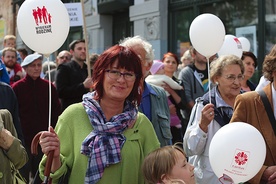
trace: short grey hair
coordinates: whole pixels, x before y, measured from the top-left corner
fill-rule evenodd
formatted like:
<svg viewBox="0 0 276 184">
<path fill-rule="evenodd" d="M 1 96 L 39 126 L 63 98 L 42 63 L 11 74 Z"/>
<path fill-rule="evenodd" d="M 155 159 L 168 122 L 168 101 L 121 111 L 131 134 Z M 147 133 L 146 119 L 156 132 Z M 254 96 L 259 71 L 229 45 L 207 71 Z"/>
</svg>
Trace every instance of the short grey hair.
<svg viewBox="0 0 276 184">
<path fill-rule="evenodd" d="M 244 66 L 242 60 L 238 57 L 234 55 L 224 55 L 217 58 L 217 59 L 211 62 L 210 69 L 210 78 L 213 83 L 216 76 L 221 76 L 224 68 L 229 65 L 239 65 L 241 70 L 242 75 L 244 72 Z"/>
<path fill-rule="evenodd" d="M 138 35 L 137 36 L 124 38 L 124 39 L 119 42 L 119 45 L 132 48 L 133 47 L 138 46 L 136 45 L 143 47 L 146 52 L 146 56 L 145 54 L 146 60 L 147 62 L 151 63 L 154 59 L 154 51 L 151 44 L 142 37 Z"/>
</svg>

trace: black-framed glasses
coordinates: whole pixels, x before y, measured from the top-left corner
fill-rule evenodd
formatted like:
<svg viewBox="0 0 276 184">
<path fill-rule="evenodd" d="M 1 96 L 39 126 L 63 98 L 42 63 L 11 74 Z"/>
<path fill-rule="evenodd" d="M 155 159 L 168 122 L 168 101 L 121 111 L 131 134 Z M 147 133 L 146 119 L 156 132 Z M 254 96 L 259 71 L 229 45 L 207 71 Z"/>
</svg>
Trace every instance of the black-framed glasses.
<svg viewBox="0 0 276 184">
<path fill-rule="evenodd" d="M 133 73 L 128 72 L 122 73 L 120 71 L 116 70 L 105 70 L 105 72 L 107 72 L 109 78 L 116 80 L 120 78 L 122 75 L 126 81 L 132 82 L 136 79 L 136 75 Z"/>
<path fill-rule="evenodd" d="M 240 83 L 244 78 L 244 75 L 241 74 L 237 76 L 230 74 L 223 77 L 225 78 L 231 82 L 233 82 L 237 79 Z"/>
</svg>

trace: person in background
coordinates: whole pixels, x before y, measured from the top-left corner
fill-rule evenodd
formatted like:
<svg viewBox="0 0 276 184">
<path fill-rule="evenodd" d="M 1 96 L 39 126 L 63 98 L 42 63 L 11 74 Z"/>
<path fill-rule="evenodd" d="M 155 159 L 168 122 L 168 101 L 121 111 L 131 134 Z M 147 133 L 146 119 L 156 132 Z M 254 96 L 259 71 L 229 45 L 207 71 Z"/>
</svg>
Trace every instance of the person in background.
<svg viewBox="0 0 276 184">
<path fill-rule="evenodd" d="M 151 122 L 152 123 L 161 146 L 170 145 L 172 137 L 170 130 L 170 115 L 169 106 L 167 101 L 167 97 L 164 89 L 160 87 L 149 84 L 144 81 L 143 90 L 142 100 L 138 110 L 143 113 L 144 113 Z M 120 41 L 120 45 L 133 49 L 140 58 L 142 63 L 143 81 L 148 76 L 153 62 L 154 56 L 152 45 L 140 36 L 135 36 L 133 37 L 128 37 Z"/>
<path fill-rule="evenodd" d="M 52 61 L 45 61 L 44 63 L 43 61 L 42 68 L 41 78 L 44 78 L 44 80 L 46 75 L 49 71 L 48 70 L 48 65 L 49 63 L 50 71 L 56 69 L 57 67 L 56 63 Z"/>
<path fill-rule="evenodd" d="M 61 64 L 69 62 L 72 58 L 72 56 L 70 52 L 66 50 L 64 50 L 58 53 L 60 54 L 57 55 L 56 62 L 56 68 L 55 68 L 51 70 L 50 71 L 51 82 L 55 85 L 57 71 L 57 67 Z M 44 79 L 48 80 L 50 79 L 49 77 L 49 73 L 47 72 L 44 77 Z"/>
<path fill-rule="evenodd" d="M 24 48 L 18 48 L 17 50 L 20 55 L 20 56 L 23 62 L 23 60 L 24 60 L 27 55 L 28 57 L 28 51 Z"/>
<path fill-rule="evenodd" d="M 193 108 L 188 126 L 184 136 L 183 143 L 184 150 L 187 155 L 189 162 L 195 166 L 195 175 L 197 184 L 221 184 L 218 178 L 212 170 L 209 159 L 209 147 L 213 137 L 219 129 L 230 122 L 233 112 L 234 103 L 237 95 L 240 94 L 241 82 L 243 80 L 244 66 L 241 59 L 233 55 L 224 55 L 226 56 L 221 56 L 216 60 L 211 62 L 210 75 L 210 79 L 215 85 L 212 89 L 200 98 L 196 99 L 196 103 Z M 209 100 L 209 93 L 211 93 L 211 103 Z"/>
<path fill-rule="evenodd" d="M 189 49 L 185 51 L 180 59 L 181 62 L 180 62 L 176 71 L 174 74 L 175 77 L 178 78 L 180 71 L 185 67 L 193 63 L 193 58 L 191 53 L 192 49 L 192 47 L 189 48 Z"/>
<path fill-rule="evenodd" d="M 4 37 L 3 44 L 3 48 L 10 47 L 17 49 L 16 48 L 16 37 L 13 35 L 7 35 L 5 36 Z M 20 65 L 22 61 L 22 59 L 20 55 L 19 52 L 16 51 L 17 55 L 17 61 Z M 2 55 L 3 50 L 1 50 L 0 53 L 0 57 L 1 59 Z"/>
<path fill-rule="evenodd" d="M 150 84 L 159 86 L 163 88 L 170 88 L 174 90 L 180 90 L 184 88 L 180 85 L 170 77 L 168 77 L 165 73 L 164 67 L 164 63 L 158 60 L 154 60 L 152 66 L 150 70 L 151 75 L 148 75 L 145 80 L 146 82 Z M 168 103 L 170 111 L 170 124 L 172 136 L 172 143 L 182 141 L 183 137 L 181 129 L 182 127 L 180 118 L 177 116 L 176 112 L 176 108 L 172 101 L 173 100 L 170 93 L 166 91 L 166 92 L 168 99 Z"/>
<path fill-rule="evenodd" d="M 94 53 L 92 53 L 89 57 L 90 65 L 93 71 L 93 67 L 96 61 L 99 57 L 101 55 Z"/>
<path fill-rule="evenodd" d="M 40 137 L 40 144 L 45 155 L 40 165 L 40 175 L 42 176 L 45 168 L 46 158 L 50 151 L 54 151 L 54 156 L 51 171 L 51 176 L 55 184 L 63 174 L 70 171 L 69 183 L 91 183 L 104 184 L 108 183 L 121 184 L 140 184 L 145 182 L 141 172 L 141 166 L 145 156 L 152 151 L 160 147 L 159 143 L 151 123 L 144 114 L 137 111 L 142 97 L 142 80 L 143 76 L 141 66 L 141 61 L 134 51 L 123 46 L 115 45 L 102 53 L 94 65 L 93 80 L 93 87 L 94 91 L 88 93 L 83 96 L 83 101 L 69 106 L 61 115 L 54 131 L 51 127 L 51 129 L 42 133 Z"/>
<path fill-rule="evenodd" d="M 59 65 L 57 70 L 56 79 L 56 85 L 59 97 L 61 99 L 62 111 L 64 111 L 70 104 L 81 102 L 83 94 L 88 93 L 93 83 L 92 79 L 88 75 L 87 66 L 85 62 L 86 58 L 86 53 L 85 40 L 75 40 L 70 43 L 69 47 L 72 57 L 71 61 Z"/>
<path fill-rule="evenodd" d="M 169 107 L 170 109 L 170 115 L 174 117 L 173 121 L 171 117 L 171 122 L 177 120 L 174 118 L 177 118 L 181 123 L 181 127 L 183 128 L 179 129 L 176 127 L 171 127 L 172 134 L 175 135 L 179 135 L 173 141 L 173 143 L 178 142 L 182 142 L 184 133 L 185 133 L 188 122 L 189 121 L 185 121 L 185 120 L 181 113 L 181 110 L 185 110 L 187 107 L 187 102 L 185 93 L 184 89 L 185 87 L 182 81 L 178 79 L 173 75 L 176 70 L 177 70 L 178 64 L 179 61 L 177 57 L 174 53 L 168 52 L 163 55 L 163 57 L 162 61 L 164 64 L 165 75 L 166 75 L 181 86 L 182 86 L 182 88 L 176 90 L 167 85 L 164 86 L 164 89 L 170 94 L 169 98 L 172 103 L 171 103 Z"/>
<path fill-rule="evenodd" d="M 9 75 L 10 81 L 10 85 L 24 77 L 23 70 L 22 72 L 22 67 L 16 62 L 17 58 L 16 49 L 15 49 L 11 47 L 7 47 L 3 49 L 2 54 L 2 60 L 4 63 L 6 67 L 7 71 Z"/>
<path fill-rule="evenodd" d="M 18 138 L 20 139 L 23 145 L 25 145 L 20 121 L 19 116 L 19 112 L 17 99 L 15 94 L 13 90 L 10 85 L 6 84 L 7 83 L 0 82 L 0 98 L 1 96 L 0 105 L 0 109 L 7 109 L 12 115 L 13 122 L 17 133 Z"/>
<path fill-rule="evenodd" d="M 26 72 L 26 76 L 22 79 L 14 83 L 12 86 L 17 98 L 19 107 L 19 116 L 24 137 L 25 143 L 25 147 L 28 153 L 30 159 L 24 168 L 22 174 L 29 182 L 29 175 L 31 171 L 31 177 L 33 177 L 38 169 L 38 165 L 43 155 L 41 151 L 39 152 L 38 156 L 31 155 L 31 143 L 36 134 L 41 131 L 48 129 L 49 123 L 49 81 L 44 80 L 40 76 L 42 69 L 42 55 L 35 53 L 27 56 L 21 64 Z M 60 103 L 55 86 L 51 84 L 51 114 L 50 121 L 52 126 L 54 127 L 61 112 L 61 107 Z"/>
<path fill-rule="evenodd" d="M 255 69 L 257 66 L 257 59 L 255 55 L 251 52 L 243 52 L 242 56 L 241 60 L 242 59 L 245 69 L 244 74 L 244 79 L 241 83 L 241 88 L 243 92 L 252 91 L 254 91 L 256 87 L 256 84 L 252 83 L 249 79 L 254 75 Z"/>
<path fill-rule="evenodd" d="M 233 116 L 230 122 L 244 122 L 249 124 L 255 127 L 262 135 L 264 139 L 266 146 L 266 155 L 264 163 L 260 170 L 249 182 L 251 184 L 261 184 L 265 183 L 270 184 L 276 184 L 276 129 L 272 128 L 276 126 L 274 126 L 276 114 L 276 55 L 271 53 L 265 57 L 263 64 L 263 76 L 271 82 L 258 91 L 247 92 L 237 96 L 235 103 Z M 271 122 L 267 111 L 264 103 L 263 103 L 259 93 L 261 89 L 268 100 L 268 106 L 271 106 L 272 111 L 270 115 L 275 119 Z"/>
<path fill-rule="evenodd" d="M 202 97 L 208 90 L 209 83 L 208 78 L 208 76 L 207 59 L 193 48 L 191 52 L 194 60 L 194 63 L 185 67 L 180 71 L 178 79 L 182 80 L 185 87 L 184 89 L 187 101 L 187 107 L 185 110 L 181 110 L 182 115 L 186 122 L 188 123 L 191 111 L 195 103 L 195 99 L 199 98 L 197 97 Z M 214 56 L 210 58 L 210 61 L 212 61 Z"/>
<path fill-rule="evenodd" d="M 165 146 L 158 149 L 150 153 L 144 160 L 142 167 L 142 171 L 146 181 L 146 183 L 151 184 L 195 184 L 194 170 L 194 166 L 193 166 L 187 162 L 186 156 L 184 152 L 180 147 L 176 145 L 170 146 Z"/>
<path fill-rule="evenodd" d="M 258 84 L 256 88 L 255 87 L 255 91 L 259 91 L 260 90 L 264 87 L 270 83 L 270 82 L 267 78 L 266 79 L 263 75 L 260 79 Z M 275 58 L 276 60 L 276 43 L 271 49 L 268 55 L 266 56 L 270 58 Z"/>
<path fill-rule="evenodd" d="M 163 61 L 157 60 L 153 60 L 153 63 L 151 67 L 150 72 L 151 75 L 148 75 L 145 79 L 146 82 L 150 84 L 158 86 L 163 87 L 167 84 L 168 85 L 173 89 L 183 89 L 183 87 L 176 82 L 171 78 L 166 75 L 165 76 L 164 63 L 161 62 Z M 170 95 L 167 91 L 166 93 L 168 97 Z"/>
<path fill-rule="evenodd" d="M 13 184 L 12 168 L 11 164 L 16 168 L 14 169 L 19 169 L 25 165 L 28 160 L 28 156 L 26 151 L 21 142 L 17 137 L 17 134 L 15 129 L 14 126 L 12 117 L 10 113 L 7 109 L 0 109 L 0 163 L 1 161 L 0 167 L 0 171 L 1 175 L 0 180 L 0 184 Z"/>
</svg>

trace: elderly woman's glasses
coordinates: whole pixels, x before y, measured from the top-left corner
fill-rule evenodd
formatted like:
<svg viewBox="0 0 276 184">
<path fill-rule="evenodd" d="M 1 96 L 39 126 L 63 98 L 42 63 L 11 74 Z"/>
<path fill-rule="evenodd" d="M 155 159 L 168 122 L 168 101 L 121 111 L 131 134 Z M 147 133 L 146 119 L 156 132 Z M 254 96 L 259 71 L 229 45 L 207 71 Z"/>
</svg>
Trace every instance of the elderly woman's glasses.
<svg viewBox="0 0 276 184">
<path fill-rule="evenodd" d="M 132 82 L 136 79 L 136 75 L 133 73 L 128 72 L 122 73 L 120 71 L 116 70 L 105 70 L 105 72 L 107 72 L 109 78 L 116 80 L 120 78 L 122 75 L 126 81 Z"/>
<path fill-rule="evenodd" d="M 237 76 L 233 75 L 229 74 L 231 75 L 228 75 L 224 76 L 226 79 L 232 82 L 233 82 L 237 79 L 240 83 L 244 78 L 244 75 L 241 74 Z"/>
</svg>

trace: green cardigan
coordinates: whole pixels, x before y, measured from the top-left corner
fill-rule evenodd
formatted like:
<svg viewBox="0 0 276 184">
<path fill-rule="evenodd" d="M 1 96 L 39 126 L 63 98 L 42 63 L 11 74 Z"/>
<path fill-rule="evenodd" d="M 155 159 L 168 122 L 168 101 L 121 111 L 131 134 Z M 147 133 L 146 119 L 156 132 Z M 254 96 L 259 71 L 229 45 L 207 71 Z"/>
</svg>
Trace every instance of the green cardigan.
<svg viewBox="0 0 276 184">
<path fill-rule="evenodd" d="M 86 137 L 93 129 L 90 123 L 87 115 L 81 103 L 70 105 L 60 116 L 57 124 L 55 130 L 59 137 L 60 141 L 60 154 L 62 165 L 56 172 L 50 175 L 53 179 L 53 183 L 57 183 L 58 178 L 67 172 L 71 172 L 69 179 L 69 184 L 84 183 L 85 176 L 88 162 L 88 157 L 80 153 L 81 145 L 83 141 Z M 151 123 L 144 114 L 140 113 L 139 112 L 137 120 L 133 128 L 127 129 L 124 133 L 126 141 L 121 151 L 122 159 L 120 163 L 105 168 L 103 176 L 98 183 L 129 184 L 129 183 L 136 184 L 134 183 L 140 184 L 145 182 L 141 170 L 141 166 L 144 159 L 147 154 L 160 147 L 160 145 Z M 39 166 L 40 173 L 40 177 L 43 178 L 44 167 L 46 162 L 46 158 L 45 154 Z"/>
</svg>

